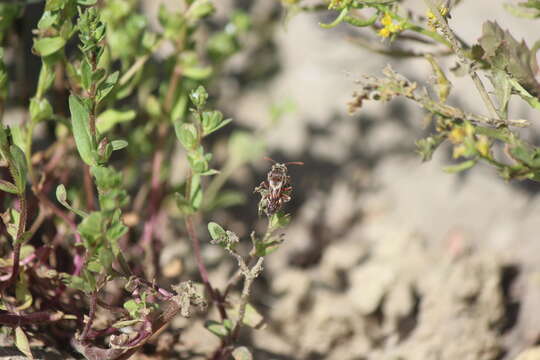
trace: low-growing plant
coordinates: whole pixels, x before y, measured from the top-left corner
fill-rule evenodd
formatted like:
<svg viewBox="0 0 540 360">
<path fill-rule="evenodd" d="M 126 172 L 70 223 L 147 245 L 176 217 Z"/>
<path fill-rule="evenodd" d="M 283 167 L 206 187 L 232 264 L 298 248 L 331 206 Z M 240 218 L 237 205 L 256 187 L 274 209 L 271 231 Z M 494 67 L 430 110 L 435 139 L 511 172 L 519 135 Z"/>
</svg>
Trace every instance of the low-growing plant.
<svg viewBox="0 0 540 360">
<path fill-rule="evenodd" d="M 453 173 L 466 170 L 481 162 L 494 166 L 504 179 L 529 179 L 540 182 L 540 148 L 522 139 L 516 129 L 528 126 L 529 120 L 512 118 L 509 106 L 511 97 L 518 97 L 534 109 L 540 110 L 540 84 L 538 80 L 539 69 L 536 54 L 540 46 L 540 39 L 531 48 L 523 41 L 519 41 L 508 31 L 495 22 L 489 21 L 483 24 L 481 37 L 476 44 L 468 44 L 457 36 L 451 28 L 452 8 L 467 1 L 446 1 L 424 0 L 425 8 L 419 12 L 405 9 L 404 2 L 396 0 L 332 0 L 316 5 L 304 6 L 302 1 L 282 1 L 289 13 L 310 12 L 328 9 L 336 13 L 335 21 L 319 24 L 324 28 L 333 28 L 343 23 L 348 25 L 372 30 L 385 44 L 360 36 L 354 38 L 354 42 L 369 50 L 395 58 L 424 57 L 433 71 L 430 87 L 423 86 L 397 73 L 389 65 L 384 69 L 382 77 L 367 75 L 358 81 L 359 87 L 348 106 L 351 114 L 361 108 L 366 101 L 387 101 L 400 97 L 413 101 L 427 112 L 427 124 L 431 124 L 432 134 L 416 143 L 419 153 L 424 161 L 431 159 L 434 152 L 442 143 L 449 142 L 453 148 L 453 157 L 459 163 L 445 167 L 445 171 Z M 451 71 L 457 76 L 468 76 L 472 81 L 486 109 L 486 114 L 477 114 L 450 103 L 448 99 L 453 86 L 447 75 L 448 71 L 440 65 L 439 58 L 454 55 L 457 61 Z M 528 0 L 519 2 L 501 4 L 512 14 L 529 19 L 540 18 L 540 0 Z M 490 91 L 479 74 L 485 75 L 491 84 Z M 411 44 L 422 44 L 423 51 Z"/>
<path fill-rule="evenodd" d="M 12 337 L 18 349 L 32 359 L 31 338 L 40 338 L 45 346 L 69 351 L 70 346 L 89 359 L 127 359 L 178 315 L 189 317 L 196 310 L 207 315 L 206 328 L 221 339 L 221 345 L 207 357 L 214 359 L 251 359 L 250 350 L 238 344 L 242 326 L 259 327 L 262 318 L 250 303 L 251 286 L 263 269 L 264 258 L 284 240 L 279 231 L 291 218 L 282 211 L 282 204 L 290 199 L 292 188 L 283 188 L 285 196 L 269 208 L 270 188 L 256 188 L 261 195 L 260 207 L 267 219 L 267 230 L 261 235 L 250 233 L 252 251 L 242 255 L 239 236 L 214 222 L 208 222 L 208 233 L 201 233 L 202 222 L 211 218 L 214 210 L 242 202 L 242 195 L 222 188 L 238 167 L 262 158 L 265 149 L 260 139 L 246 131 L 231 131 L 227 137 L 227 157 L 220 171 L 214 168 L 211 150 L 204 142 L 232 121 L 211 106 L 210 97 L 203 84 L 211 86 L 226 59 L 240 49 L 240 41 L 250 26 L 248 15 L 236 10 L 227 23 L 210 23 L 214 5 L 208 0 L 184 0 L 176 12 L 161 6 L 158 16 L 162 31 L 152 31 L 147 18 L 139 12 L 136 0 L 46 0 L 34 35 L 32 52 L 41 59 L 41 68 L 23 123 L 10 122 L 8 114 L 16 99 L 26 99 L 16 90 L 25 85 L 11 70 L 20 66 L 12 53 L 25 44 L 13 25 L 28 10 L 28 3 L 0 3 L 0 113 L 4 118 L 0 128 L 2 219 L 5 226 L 0 244 L 0 331 Z M 162 220 L 167 214 L 184 222 L 183 230 L 190 242 L 201 283 L 189 279 L 167 289 L 158 285 L 157 251 L 161 245 Z M 224 290 L 213 286 L 201 250 L 201 236 L 222 247 L 239 264 Z M 188 166 L 180 185 L 169 181 L 180 161 Z M 211 319 L 208 307 L 216 307 L 219 319 Z M 239 298 L 234 296 L 234 288 L 242 281 Z M 182 147 L 180 159 L 174 156 L 178 143 Z M 36 133 L 46 140 L 36 145 Z M 160 51 L 165 44 L 171 49 L 168 54 Z"/>
</svg>

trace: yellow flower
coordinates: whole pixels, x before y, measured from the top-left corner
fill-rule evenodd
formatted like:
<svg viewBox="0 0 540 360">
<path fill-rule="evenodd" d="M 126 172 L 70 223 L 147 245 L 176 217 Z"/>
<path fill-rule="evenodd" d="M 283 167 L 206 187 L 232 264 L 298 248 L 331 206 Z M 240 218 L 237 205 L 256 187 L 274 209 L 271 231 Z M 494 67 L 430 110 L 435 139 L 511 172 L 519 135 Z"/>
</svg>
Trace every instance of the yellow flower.
<svg viewBox="0 0 540 360">
<path fill-rule="evenodd" d="M 378 32 L 379 36 L 380 36 L 384 38 L 386 38 L 390 36 L 391 34 L 390 30 L 387 28 L 385 27 L 381 29 Z"/>
<path fill-rule="evenodd" d="M 381 24 L 387 27 L 390 25 L 392 25 L 392 16 L 391 18 L 390 14 L 386 13 L 381 20 Z"/>
<path fill-rule="evenodd" d="M 466 132 L 464 128 L 460 126 L 457 126 L 453 128 L 448 136 L 448 138 L 452 143 L 457 144 L 461 144 L 465 138 Z"/>
<path fill-rule="evenodd" d="M 403 30 L 402 26 L 403 25 L 394 23 L 392 18 L 390 14 L 389 13 L 385 13 L 385 15 L 381 18 L 380 23 L 384 26 L 378 32 L 379 36 L 386 38 L 392 35 L 392 34 L 397 33 Z"/>
</svg>

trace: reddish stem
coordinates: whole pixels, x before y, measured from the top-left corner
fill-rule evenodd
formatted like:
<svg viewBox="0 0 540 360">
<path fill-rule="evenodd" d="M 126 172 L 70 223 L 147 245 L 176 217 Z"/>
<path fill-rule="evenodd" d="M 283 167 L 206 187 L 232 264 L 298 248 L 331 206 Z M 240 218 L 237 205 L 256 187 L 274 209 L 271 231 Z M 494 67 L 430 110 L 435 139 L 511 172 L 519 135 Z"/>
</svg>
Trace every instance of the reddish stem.
<svg viewBox="0 0 540 360">
<path fill-rule="evenodd" d="M 42 312 L 37 312 L 29 314 L 25 314 L 21 315 L 8 313 L 0 313 L 0 324 L 10 326 L 20 326 L 36 324 L 56 321 L 62 318 L 57 314 L 52 314 L 44 311 Z"/>
<path fill-rule="evenodd" d="M 185 222 L 187 231 L 190 238 L 192 242 L 193 249 L 199 273 L 204 284 L 209 294 L 211 299 L 217 304 L 218 310 L 222 319 L 226 319 L 227 315 L 221 298 L 212 286 L 209 280 L 208 272 L 202 258 L 200 246 L 200 242 L 194 228 L 193 220 L 192 216 L 186 216 Z"/>
<path fill-rule="evenodd" d="M 0 287 L 2 290 L 7 289 L 13 285 L 16 281 L 18 276 L 20 265 L 20 260 L 21 238 L 25 231 L 26 227 L 27 213 L 25 192 L 19 196 L 19 210 L 20 214 L 17 232 L 15 241 L 16 241 L 13 251 L 13 260 L 11 277 L 3 284 Z"/>
<path fill-rule="evenodd" d="M 97 305 L 97 291 L 95 291 L 91 294 L 90 305 L 90 311 L 89 316 L 82 333 L 81 336 L 81 342 L 85 342 L 87 338 L 93 322 L 95 318 L 96 311 Z"/>
</svg>

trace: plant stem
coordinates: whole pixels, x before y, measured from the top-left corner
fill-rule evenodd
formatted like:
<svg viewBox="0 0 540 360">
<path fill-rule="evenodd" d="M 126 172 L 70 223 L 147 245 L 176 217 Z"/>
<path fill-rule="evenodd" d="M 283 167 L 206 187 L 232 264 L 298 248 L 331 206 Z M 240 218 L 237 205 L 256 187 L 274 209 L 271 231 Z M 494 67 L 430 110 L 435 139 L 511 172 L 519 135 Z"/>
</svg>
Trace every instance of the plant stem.
<svg viewBox="0 0 540 360">
<path fill-rule="evenodd" d="M 90 168 L 88 165 L 84 164 L 84 177 L 83 182 L 84 180 L 84 186 L 86 197 L 86 201 L 87 207 L 89 211 L 93 211 L 96 209 L 95 198 L 95 193 L 94 191 L 92 177 L 90 172 Z"/>
<path fill-rule="evenodd" d="M 443 35 L 449 42 L 460 63 L 468 69 L 469 75 L 473 81 L 482 99 L 492 118 L 502 120 L 477 73 L 472 69 L 470 60 L 466 58 L 462 48 L 459 42 L 445 19 L 437 8 L 433 4 L 431 0 L 424 0 L 425 3 L 430 11 L 434 14 L 437 19 L 437 24 L 440 28 Z"/>
<path fill-rule="evenodd" d="M 185 220 L 186 228 L 189 236 L 191 240 L 196 261 L 200 276 L 211 298 L 217 305 L 218 310 L 222 319 L 226 319 L 227 315 L 221 298 L 217 294 L 211 284 L 209 280 L 208 272 L 202 258 L 199 239 L 195 231 L 193 221 L 193 215 L 188 215 Z"/>
<path fill-rule="evenodd" d="M 19 222 L 17 230 L 13 252 L 13 260 L 11 277 L 0 287 L 3 289 L 7 289 L 13 285 L 16 281 L 18 277 L 20 265 L 20 252 L 22 243 L 21 238 L 25 232 L 26 227 L 27 215 L 27 211 L 26 196 L 24 192 L 19 195 L 19 209 L 20 213 L 19 218 Z"/>
<path fill-rule="evenodd" d="M 232 339 L 234 343 L 238 340 L 239 334 L 240 329 L 243 324 L 243 320 L 245 316 L 246 309 L 249 299 L 253 282 L 255 280 L 262 270 L 262 266 L 264 259 L 263 257 L 259 257 L 255 265 L 251 269 L 247 269 L 244 261 L 244 266 L 247 271 L 243 271 L 244 276 L 245 278 L 239 306 L 239 313 L 237 322 L 233 330 L 232 335 Z"/>
<path fill-rule="evenodd" d="M 53 322 L 62 319 L 62 313 L 51 313 L 43 311 L 44 312 L 38 312 L 27 314 L 16 314 L 6 313 L 0 314 L 0 324 L 10 326 L 21 326 L 37 324 L 42 323 Z"/>
<path fill-rule="evenodd" d="M 96 311 L 97 305 L 97 290 L 96 290 L 92 292 L 90 302 L 90 311 L 89 316 L 82 333 L 81 336 L 81 342 L 85 342 L 87 338 L 93 322 L 95 318 Z"/>
</svg>

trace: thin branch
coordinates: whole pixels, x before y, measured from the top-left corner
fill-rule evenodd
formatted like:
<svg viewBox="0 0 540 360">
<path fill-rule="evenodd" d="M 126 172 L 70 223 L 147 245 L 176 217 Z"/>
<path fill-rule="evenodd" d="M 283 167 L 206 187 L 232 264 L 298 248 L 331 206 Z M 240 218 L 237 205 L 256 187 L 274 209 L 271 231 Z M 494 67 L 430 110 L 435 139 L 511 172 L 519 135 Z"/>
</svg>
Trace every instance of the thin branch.
<svg viewBox="0 0 540 360">
<path fill-rule="evenodd" d="M 42 323 L 54 322 L 62 319 L 64 314 L 62 312 L 52 313 L 47 312 L 43 311 L 44 312 L 37 312 L 29 314 L 20 314 L 4 313 L 0 313 L 0 324 L 10 326 L 19 326 L 32 325 Z"/>
<path fill-rule="evenodd" d="M 217 305 L 218 310 L 222 319 L 226 319 L 227 315 L 224 307 L 222 299 L 218 296 L 215 290 L 212 286 L 209 280 L 208 272 L 204 263 L 201 253 L 200 246 L 200 242 L 198 237 L 194 229 L 193 221 L 193 217 L 190 215 L 186 217 L 185 222 L 187 231 L 192 243 L 194 253 L 198 269 L 202 280 L 211 298 Z"/>
<path fill-rule="evenodd" d="M 7 289 L 13 285 L 16 281 L 18 277 L 20 265 L 20 252 L 22 243 L 21 239 L 24 233 L 25 233 L 27 217 L 27 204 L 25 192 L 19 195 L 19 213 L 20 211 L 19 220 L 15 241 L 15 245 L 13 251 L 13 260 L 11 277 L 4 283 L 1 286 L 0 290 Z"/>
<path fill-rule="evenodd" d="M 437 19 L 437 23 L 443 35 L 449 42 L 458 59 L 459 63 L 466 68 L 476 87 L 492 118 L 502 120 L 493 103 L 486 89 L 478 75 L 471 66 L 471 61 L 466 57 L 458 40 L 449 26 L 446 19 L 442 15 L 438 9 L 434 6 L 431 0 L 424 0 L 425 3 L 430 11 L 434 14 Z"/>
<path fill-rule="evenodd" d="M 242 327 L 246 309 L 249 299 L 253 282 L 257 278 L 263 269 L 262 265 L 265 258 L 260 257 L 255 265 L 249 270 L 243 259 L 238 254 L 237 260 L 239 261 L 239 265 L 242 270 L 244 277 L 245 278 L 241 297 L 240 302 L 238 319 L 234 329 L 232 333 L 232 339 L 234 342 L 238 340 L 240 328 Z"/>
<path fill-rule="evenodd" d="M 85 326 L 81 335 L 81 342 L 85 342 L 87 338 L 92 325 L 95 318 L 97 306 L 97 290 L 96 290 L 91 294 L 90 305 L 90 311 L 87 322 L 86 322 Z"/>
</svg>

